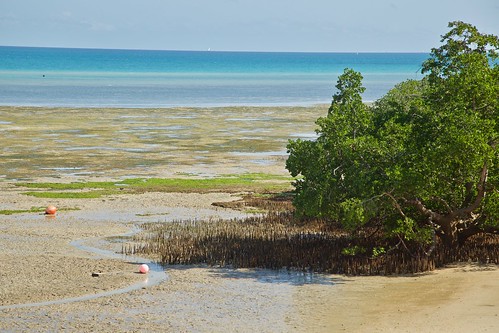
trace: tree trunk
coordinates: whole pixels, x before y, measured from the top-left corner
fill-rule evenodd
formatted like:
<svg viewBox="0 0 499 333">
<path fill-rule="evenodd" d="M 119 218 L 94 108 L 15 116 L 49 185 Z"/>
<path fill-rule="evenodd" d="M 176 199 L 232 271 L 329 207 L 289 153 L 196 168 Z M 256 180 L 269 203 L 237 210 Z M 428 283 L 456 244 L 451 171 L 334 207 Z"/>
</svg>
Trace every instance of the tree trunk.
<svg viewBox="0 0 499 333">
<path fill-rule="evenodd" d="M 436 233 L 442 241 L 445 247 L 450 248 L 456 248 L 460 245 L 459 242 L 459 233 L 457 229 L 457 222 L 453 221 L 450 217 L 446 217 L 439 221 L 440 229 Z"/>
<path fill-rule="evenodd" d="M 471 234 L 463 240 L 462 237 L 464 231 L 472 231 L 467 228 L 462 230 L 458 230 L 459 220 L 457 220 L 455 215 L 451 213 L 447 215 L 440 215 L 438 220 L 434 222 L 440 226 L 436 233 L 447 248 L 456 248 L 464 244 L 464 241 L 469 237 L 473 235 Z"/>
<path fill-rule="evenodd" d="M 467 239 L 471 237 L 480 233 L 497 234 L 499 234 L 499 229 L 494 227 L 479 227 L 476 225 L 474 225 L 461 231 L 458 235 L 458 242 L 459 246 L 463 246 Z"/>
<path fill-rule="evenodd" d="M 464 245 L 467 239 L 479 233 L 488 231 L 483 230 L 476 225 L 478 224 L 473 224 L 467 227 L 459 226 L 459 221 L 448 221 L 444 220 L 444 222 L 440 221 L 440 229 L 436 233 L 440 238 L 446 247 L 450 248 L 452 247 L 456 248 Z"/>
<path fill-rule="evenodd" d="M 465 200 L 465 207 L 457 209 L 452 209 L 444 200 L 440 200 L 447 206 L 447 213 L 440 213 L 427 208 L 420 199 L 416 198 L 408 200 L 402 197 L 402 201 L 414 207 L 423 215 L 427 217 L 427 223 L 434 228 L 436 234 L 447 248 L 457 248 L 463 245 L 468 238 L 481 232 L 486 232 L 499 233 L 499 229 L 490 227 L 485 230 L 478 227 L 481 217 L 477 214 L 472 214 L 480 205 L 485 195 L 485 187 L 488 171 L 486 163 L 482 169 L 479 182 L 476 186 L 478 192 L 473 201 L 471 194 Z M 396 209 L 405 217 L 403 210 L 396 200 L 390 193 L 385 193 L 392 200 Z M 471 185 L 466 186 L 468 192 L 470 191 Z"/>
</svg>

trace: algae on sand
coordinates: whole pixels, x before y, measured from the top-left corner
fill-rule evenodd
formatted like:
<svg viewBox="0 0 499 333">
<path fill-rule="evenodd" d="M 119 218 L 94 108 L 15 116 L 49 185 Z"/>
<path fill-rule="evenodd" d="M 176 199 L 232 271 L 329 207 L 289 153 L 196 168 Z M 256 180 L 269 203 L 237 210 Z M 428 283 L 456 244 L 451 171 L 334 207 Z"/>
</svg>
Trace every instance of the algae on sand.
<svg viewBox="0 0 499 333">
<path fill-rule="evenodd" d="M 114 182 L 105 181 L 101 182 L 50 183 L 46 182 L 40 183 L 16 183 L 17 186 L 40 190 L 23 192 L 24 194 L 42 198 L 72 198 L 76 199 L 97 198 L 108 195 L 121 194 L 128 194 L 150 192 L 194 192 L 198 193 L 224 191 L 225 192 L 239 192 L 243 191 L 262 192 L 276 192 L 289 190 L 291 182 L 293 178 L 285 176 L 253 173 L 254 174 L 225 175 L 221 177 L 203 178 L 132 178 Z"/>
<path fill-rule="evenodd" d="M 141 109 L 96 108 L 0 107 L 0 131 L 2 135 L 2 146 L 0 150 L 3 177 L 7 180 L 29 180 L 37 178 L 70 178 L 70 181 L 91 178 L 117 179 L 150 177 L 169 178 L 180 172 L 211 176 L 223 173 L 250 173 L 255 172 L 287 174 L 284 167 L 287 139 L 313 135 L 316 118 L 327 111 L 327 106 L 308 107 L 241 107 L 195 108 Z"/>
</svg>

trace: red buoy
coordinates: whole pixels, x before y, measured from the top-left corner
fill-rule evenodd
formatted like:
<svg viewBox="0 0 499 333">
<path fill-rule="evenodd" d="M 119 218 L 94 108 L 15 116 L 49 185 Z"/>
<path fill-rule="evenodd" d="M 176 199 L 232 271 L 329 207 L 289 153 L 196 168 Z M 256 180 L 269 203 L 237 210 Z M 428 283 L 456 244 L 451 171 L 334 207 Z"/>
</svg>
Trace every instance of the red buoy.
<svg viewBox="0 0 499 333">
<path fill-rule="evenodd" d="M 51 205 L 49 205 L 45 210 L 45 214 L 50 215 L 55 215 L 57 211 L 57 208 L 55 206 Z"/>
</svg>

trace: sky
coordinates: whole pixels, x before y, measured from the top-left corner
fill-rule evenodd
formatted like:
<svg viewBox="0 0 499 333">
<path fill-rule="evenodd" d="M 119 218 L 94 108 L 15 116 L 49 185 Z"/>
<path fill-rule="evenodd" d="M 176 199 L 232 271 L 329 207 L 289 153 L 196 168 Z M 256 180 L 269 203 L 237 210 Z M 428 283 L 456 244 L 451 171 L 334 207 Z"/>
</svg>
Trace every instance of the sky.
<svg viewBox="0 0 499 333">
<path fill-rule="evenodd" d="M 438 47 L 441 35 L 448 31 L 447 24 L 451 21 L 460 20 L 475 25 L 481 32 L 499 35 L 499 0 L 266 0 L 0 0 L 0 46 L 29 46 L 130 49 L 185 50 L 313 52 L 429 52 L 432 47 Z"/>
</svg>

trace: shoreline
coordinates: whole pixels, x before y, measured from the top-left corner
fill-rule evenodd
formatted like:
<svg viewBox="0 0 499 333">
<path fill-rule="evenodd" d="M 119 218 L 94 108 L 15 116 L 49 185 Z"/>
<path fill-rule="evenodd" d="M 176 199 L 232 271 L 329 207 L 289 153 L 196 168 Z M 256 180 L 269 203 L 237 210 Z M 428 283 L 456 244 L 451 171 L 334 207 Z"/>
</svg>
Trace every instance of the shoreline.
<svg viewBox="0 0 499 333">
<path fill-rule="evenodd" d="M 325 108 L 325 113 L 332 102 L 329 101 L 327 102 L 308 102 L 272 103 L 268 104 L 262 103 L 228 104 L 189 104 L 167 105 L 139 105 L 135 106 L 119 105 L 69 105 L 56 105 L 58 104 L 51 105 L 49 104 L 45 105 L 41 104 L 37 105 L 33 104 L 0 104 L 0 109 L 5 108 L 18 108 L 22 109 L 26 108 L 41 109 L 60 109 L 65 110 L 69 109 L 73 110 L 102 109 L 144 110 L 155 110 L 184 109 L 214 109 L 237 108 Z M 363 103 L 370 105 L 374 104 L 377 100 L 363 100 Z"/>
<path fill-rule="evenodd" d="M 75 109 L 79 110 L 94 109 L 113 109 L 146 110 L 152 110 L 165 109 L 163 110 L 184 108 L 193 109 L 212 109 L 235 108 L 290 108 L 297 107 L 301 108 L 320 107 L 328 107 L 330 103 L 320 102 L 291 102 L 289 103 L 274 103 L 266 104 L 262 103 L 226 104 L 183 104 L 161 105 L 138 105 L 134 106 L 120 105 L 82 105 L 74 104 L 62 105 L 53 104 L 55 105 L 45 104 L 0 104 L 0 108 L 22 108 L 45 109 L 43 108 L 52 109 Z M 375 102 L 367 99 L 364 103 L 370 104 Z"/>
</svg>

